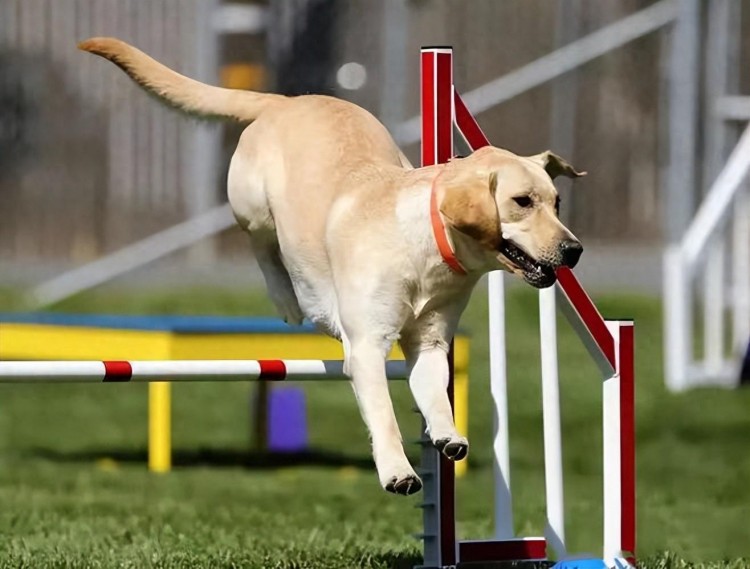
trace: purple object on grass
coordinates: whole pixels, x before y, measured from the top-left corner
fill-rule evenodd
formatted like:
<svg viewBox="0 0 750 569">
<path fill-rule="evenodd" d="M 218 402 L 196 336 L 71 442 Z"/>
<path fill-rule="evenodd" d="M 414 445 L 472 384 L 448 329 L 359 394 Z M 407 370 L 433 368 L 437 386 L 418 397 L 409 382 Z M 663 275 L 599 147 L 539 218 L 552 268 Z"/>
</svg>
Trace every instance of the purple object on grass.
<svg viewBox="0 0 750 569">
<path fill-rule="evenodd" d="M 306 415 L 304 392 L 301 388 L 274 386 L 269 390 L 268 399 L 268 411 L 267 422 L 268 432 L 267 447 L 269 452 L 289 453 L 294 452 L 302 452 L 308 450 L 308 439 Z"/>
</svg>

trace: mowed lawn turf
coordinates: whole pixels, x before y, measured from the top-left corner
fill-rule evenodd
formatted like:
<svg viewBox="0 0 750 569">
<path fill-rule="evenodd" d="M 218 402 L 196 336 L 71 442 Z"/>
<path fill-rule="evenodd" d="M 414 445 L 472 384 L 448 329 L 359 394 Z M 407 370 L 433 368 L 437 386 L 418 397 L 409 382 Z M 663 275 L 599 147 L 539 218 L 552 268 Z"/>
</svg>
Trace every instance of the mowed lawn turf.
<svg viewBox="0 0 750 569">
<path fill-rule="evenodd" d="M 175 469 L 166 476 L 146 472 L 146 385 L 0 385 L 0 567 L 258 567 L 303 568 L 409 567 L 420 562 L 421 544 L 411 536 L 421 530 L 420 494 L 405 499 L 381 491 L 370 457 L 368 439 L 347 382 L 305 384 L 312 449 L 308 456 L 293 460 L 266 458 L 251 453 L 249 406 L 254 386 L 246 384 L 183 384 L 173 386 L 173 434 Z M 638 552 L 646 567 L 750 567 L 750 530 L 750 391 L 700 390 L 678 395 L 667 394 L 663 388 L 661 315 L 658 301 L 632 296 L 595 296 L 604 316 L 635 318 L 637 350 L 637 412 Z M 573 332 L 561 319 L 560 340 L 567 530 L 570 551 L 599 553 L 601 545 L 601 384 L 598 372 Z M 530 289 L 514 287 L 509 294 L 507 322 L 515 525 L 520 535 L 538 535 L 544 524 L 544 489 L 536 294 Z M 470 538 L 488 537 L 491 531 L 492 477 L 486 294 L 483 287 L 477 291 L 461 323 L 472 335 L 470 401 L 470 473 L 459 482 L 458 513 L 460 535 Z M 190 289 L 129 293 L 109 289 L 87 294 L 60 305 L 57 310 L 74 312 L 274 315 L 262 291 Z M 405 382 L 396 382 L 391 389 L 405 440 L 417 438 L 419 423 Z M 13 292 L 0 293 L 0 309 L 15 308 Z M 418 461 L 417 446 L 409 445 L 409 456 Z"/>
</svg>

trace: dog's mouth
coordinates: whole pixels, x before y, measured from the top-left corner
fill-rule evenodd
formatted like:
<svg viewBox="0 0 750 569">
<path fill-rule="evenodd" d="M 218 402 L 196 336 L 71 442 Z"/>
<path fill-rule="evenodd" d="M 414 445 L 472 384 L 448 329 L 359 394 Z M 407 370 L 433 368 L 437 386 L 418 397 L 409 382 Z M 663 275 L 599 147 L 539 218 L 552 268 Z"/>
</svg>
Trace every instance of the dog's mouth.
<svg viewBox="0 0 750 569">
<path fill-rule="evenodd" d="M 545 288 L 554 284 L 556 280 L 556 276 L 554 268 L 550 265 L 537 260 L 532 257 L 517 245 L 508 239 L 504 239 L 499 248 L 499 252 L 508 260 L 515 272 L 520 272 L 525 282 L 537 288 Z"/>
</svg>

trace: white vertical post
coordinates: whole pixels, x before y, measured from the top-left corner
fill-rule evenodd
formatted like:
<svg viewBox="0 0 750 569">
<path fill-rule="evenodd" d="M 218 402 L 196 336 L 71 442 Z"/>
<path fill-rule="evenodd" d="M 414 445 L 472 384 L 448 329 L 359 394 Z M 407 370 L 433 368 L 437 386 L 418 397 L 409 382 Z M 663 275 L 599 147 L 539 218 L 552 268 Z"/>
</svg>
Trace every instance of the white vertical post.
<svg viewBox="0 0 750 569">
<path fill-rule="evenodd" d="M 680 244 L 693 213 L 695 194 L 695 169 L 699 67 L 700 13 L 700 0 L 676 0 L 678 16 L 672 29 L 671 41 L 668 92 L 669 102 L 669 165 L 664 186 L 664 226 L 667 242 L 664 258 L 663 300 L 665 307 L 664 329 L 666 380 L 669 389 L 678 390 L 687 388 L 687 369 L 691 357 L 690 344 L 684 341 L 689 337 L 688 329 L 692 330 L 692 318 L 688 297 L 690 288 L 681 280 L 688 278 L 680 258 Z"/>
<path fill-rule="evenodd" d="M 607 326 L 615 341 L 615 353 L 617 360 L 616 370 L 613 376 L 604 380 L 603 385 L 602 413 L 603 435 L 603 482 L 604 544 L 603 553 L 606 566 L 613 567 L 615 563 L 614 559 L 620 557 L 622 529 L 621 524 L 622 515 L 621 484 L 621 454 L 620 395 L 621 389 L 619 367 L 620 349 L 619 351 L 620 335 L 619 322 L 608 321 Z"/>
<path fill-rule="evenodd" d="M 721 372 L 723 363 L 724 327 L 724 319 L 725 299 L 724 294 L 725 278 L 725 247 L 722 234 L 718 234 L 709 244 L 704 283 L 705 288 L 704 293 L 704 366 L 703 373 L 709 378 Z"/>
<path fill-rule="evenodd" d="M 734 353 L 740 357 L 744 354 L 750 339 L 750 191 L 746 186 L 743 192 L 738 195 L 734 211 L 733 236 L 733 284 L 732 293 L 733 315 L 733 343 Z"/>
<path fill-rule="evenodd" d="M 734 126 L 713 111 L 720 98 L 728 93 L 738 92 L 739 39 L 741 34 L 740 4 L 731 0 L 712 0 L 707 7 L 707 28 L 705 46 L 705 73 L 704 88 L 706 105 L 709 110 L 704 117 L 703 186 L 709 189 L 721 171 L 722 165 L 730 150 L 730 135 L 734 134 Z M 709 381 L 721 373 L 725 358 L 725 335 L 726 301 L 725 294 L 727 263 L 726 253 L 728 249 L 726 235 L 721 230 L 709 247 L 705 271 L 704 308 L 704 339 L 705 367 L 703 373 Z"/>
<path fill-rule="evenodd" d="M 681 391 L 690 387 L 690 379 L 688 375 L 692 358 L 691 334 L 692 330 L 692 317 L 690 273 L 683 260 L 679 245 L 668 245 L 664 254 L 664 267 L 663 298 L 665 314 L 664 319 L 664 340 L 666 385 L 672 391 Z"/>
<path fill-rule="evenodd" d="M 556 311 L 556 292 L 553 286 L 539 291 L 540 337 L 542 383 L 542 402 L 544 438 L 545 482 L 547 509 L 547 524 L 545 530 L 545 537 L 554 550 L 559 560 L 566 555 L 564 520 L 564 496 L 562 450 L 561 423 L 558 369 Z"/>
<path fill-rule="evenodd" d="M 672 38 L 669 77 L 669 168 L 665 187 L 664 225 L 668 242 L 672 246 L 679 242 L 692 217 L 695 200 L 695 168 L 698 96 L 700 43 L 700 0 L 677 0 L 675 3 L 678 14 L 672 29 Z"/>
<path fill-rule="evenodd" d="M 494 433 L 493 440 L 495 492 L 494 500 L 495 530 L 494 537 L 500 541 L 514 538 L 511 486 L 510 479 L 510 464 L 508 418 L 507 371 L 505 332 L 505 306 L 504 275 L 503 271 L 494 271 L 489 274 L 488 292 L 489 296 L 489 328 L 490 380 L 491 394 L 494 405 Z"/>
</svg>

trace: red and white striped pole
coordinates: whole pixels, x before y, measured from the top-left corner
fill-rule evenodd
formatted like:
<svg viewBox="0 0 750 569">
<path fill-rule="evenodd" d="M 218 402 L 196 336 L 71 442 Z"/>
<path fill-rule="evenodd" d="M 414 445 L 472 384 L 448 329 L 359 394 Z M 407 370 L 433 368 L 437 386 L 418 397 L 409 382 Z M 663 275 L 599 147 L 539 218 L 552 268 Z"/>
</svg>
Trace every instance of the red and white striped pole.
<svg viewBox="0 0 750 569">
<path fill-rule="evenodd" d="M 166 361 L 0 361 L 0 383 L 60 383 L 157 382 L 161 381 L 178 382 L 201 381 L 277 381 L 290 380 L 299 381 L 344 378 L 343 362 L 339 360 L 170 360 Z M 404 379 L 406 374 L 404 361 L 388 361 L 386 367 L 387 374 L 390 379 Z"/>
<path fill-rule="evenodd" d="M 635 563 L 634 555 L 636 546 L 635 481 L 634 342 L 634 327 L 632 321 L 607 321 L 607 326 L 614 339 L 616 363 L 615 373 L 603 382 L 603 467 L 604 489 L 604 559 L 608 566 L 613 566 L 616 560 L 624 558 L 631 564 Z"/>
<path fill-rule="evenodd" d="M 452 49 L 448 47 L 426 47 L 421 49 L 421 101 L 422 137 L 421 160 L 422 166 L 430 166 L 448 161 L 453 156 L 453 108 Z M 425 502 L 423 506 L 424 528 L 424 567 L 442 567 L 455 565 L 457 561 L 457 548 L 455 528 L 455 465 L 430 445 L 424 445 L 422 454 L 423 470 L 428 472 L 424 480 Z M 452 406 L 454 375 L 452 342 L 449 354 L 449 379 L 448 394 Z"/>
<path fill-rule="evenodd" d="M 427 47 L 421 49 L 421 66 L 422 74 L 421 91 L 422 121 L 422 151 L 421 158 L 422 166 L 429 166 L 447 162 L 453 155 L 453 108 L 452 47 Z"/>
<path fill-rule="evenodd" d="M 635 445 L 635 420 L 634 323 L 630 321 L 604 320 L 570 269 L 561 269 L 557 271 L 559 290 L 564 297 L 562 305 L 569 320 L 578 331 L 580 337 L 598 364 L 604 375 L 602 390 L 604 506 L 604 536 L 603 557 L 608 566 L 613 566 L 616 560 L 635 564 L 636 532 Z"/>
</svg>

